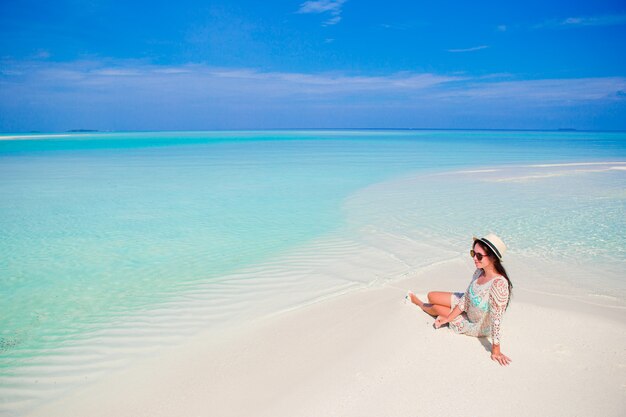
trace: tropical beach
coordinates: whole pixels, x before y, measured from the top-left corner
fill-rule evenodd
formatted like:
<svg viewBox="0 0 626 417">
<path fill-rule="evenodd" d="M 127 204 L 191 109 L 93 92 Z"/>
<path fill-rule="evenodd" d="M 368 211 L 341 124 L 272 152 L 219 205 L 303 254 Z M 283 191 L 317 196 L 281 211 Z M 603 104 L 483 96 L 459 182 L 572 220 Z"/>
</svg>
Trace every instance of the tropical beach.
<svg viewBox="0 0 626 417">
<path fill-rule="evenodd" d="M 625 136 L 620 133 L 381 131 L 287 131 L 267 132 L 99 134 L 51 143 L 52 138 L 2 142 L 3 231 L 3 252 L 22 262 L 4 264 L 6 292 L 13 296 L 4 306 L 2 397 L 6 415 L 172 415 L 177 409 L 186 414 L 247 415 L 255 410 L 270 415 L 363 415 L 368 409 L 410 416 L 416 403 L 426 412 L 451 410 L 458 405 L 446 405 L 451 375 L 486 373 L 473 387 L 475 394 L 496 384 L 503 386 L 494 414 L 514 401 L 524 405 L 538 395 L 537 409 L 522 408 L 518 415 L 540 411 L 552 397 L 549 415 L 570 415 L 584 409 L 617 416 L 624 405 L 624 239 Z M 472 236 L 480 233 L 487 212 L 491 227 L 505 232 L 510 251 L 505 262 L 514 283 L 513 301 L 504 321 L 503 348 L 514 362 L 503 370 L 489 358 L 490 341 L 433 329 L 433 320 L 404 298 L 409 289 L 423 296 L 430 290 L 463 291 L 474 270 L 468 254 Z M 477 141 L 511 160 L 500 166 L 484 166 L 472 151 Z M 477 197 L 491 201 L 487 211 L 467 209 Z M 55 240 L 55 264 L 42 267 L 42 259 L 50 259 L 49 240 Z M 603 395 L 590 396 L 582 379 L 591 381 Z M 491 414 L 468 404 L 468 414 Z M 319 187 L 325 191 L 311 199 L 304 196 Z M 270 204 L 258 202 L 259 185 Z M 542 142 L 542 154 L 527 143 Z M 76 194 L 90 205 L 77 206 Z M 231 264 L 224 261 L 235 253 L 239 256 Z M 447 151 L 451 140 L 457 152 Z M 423 384 L 422 373 L 433 382 Z"/>
<path fill-rule="evenodd" d="M 23 0 L 0 6 L 0 417 L 191 416 L 345 417 L 447 415 L 474 416 L 624 416 L 626 407 L 626 62 L 620 56 L 626 34 L 626 6 L 610 0 L 583 3 L 528 1 L 523 4 L 395 1 L 385 4 L 352 0 L 288 0 L 272 3 L 238 0 L 127 3 Z"/>
</svg>

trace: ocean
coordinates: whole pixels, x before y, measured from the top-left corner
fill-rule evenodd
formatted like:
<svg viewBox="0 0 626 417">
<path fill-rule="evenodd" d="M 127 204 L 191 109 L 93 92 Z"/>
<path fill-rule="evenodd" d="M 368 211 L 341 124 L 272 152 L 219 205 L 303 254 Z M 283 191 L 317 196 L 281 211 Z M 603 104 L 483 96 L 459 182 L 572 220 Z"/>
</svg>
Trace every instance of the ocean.
<svg viewBox="0 0 626 417">
<path fill-rule="evenodd" d="M 12 415 L 130 361 L 202 331 L 225 329 L 368 286 L 387 284 L 434 264 L 467 255 L 472 236 L 496 231 L 509 246 L 510 271 L 516 286 L 625 307 L 626 285 L 626 132 L 386 130 L 282 130 L 274 131 L 149 132 L 0 135 L 0 413 Z"/>
</svg>

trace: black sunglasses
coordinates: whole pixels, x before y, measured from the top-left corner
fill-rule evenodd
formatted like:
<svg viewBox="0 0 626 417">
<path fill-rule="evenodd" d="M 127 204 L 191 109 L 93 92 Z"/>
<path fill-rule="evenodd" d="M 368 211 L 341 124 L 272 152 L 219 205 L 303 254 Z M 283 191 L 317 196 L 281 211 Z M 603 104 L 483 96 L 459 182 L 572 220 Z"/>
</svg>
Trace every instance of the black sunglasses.
<svg viewBox="0 0 626 417">
<path fill-rule="evenodd" d="M 476 252 L 472 249 L 471 251 L 470 249 L 470 254 L 472 258 L 476 257 L 478 261 L 482 261 L 483 257 L 487 257 L 489 255 L 485 255 Z"/>
</svg>

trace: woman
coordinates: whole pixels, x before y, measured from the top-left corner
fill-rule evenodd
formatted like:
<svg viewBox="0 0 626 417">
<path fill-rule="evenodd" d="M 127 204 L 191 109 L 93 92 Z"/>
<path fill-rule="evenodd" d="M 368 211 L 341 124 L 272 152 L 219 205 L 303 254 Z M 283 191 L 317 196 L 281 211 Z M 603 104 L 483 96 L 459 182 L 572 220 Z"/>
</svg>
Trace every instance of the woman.
<svg viewBox="0 0 626 417">
<path fill-rule="evenodd" d="M 512 360 L 500 351 L 500 326 L 502 317 L 508 305 L 512 289 L 512 285 L 505 269 L 501 264 L 502 258 L 506 250 L 506 246 L 500 238 L 493 234 L 489 234 L 482 238 L 474 238 L 473 248 L 470 252 L 477 269 L 465 293 L 431 292 L 427 295 L 429 303 L 424 303 L 413 293 L 409 291 L 410 300 L 425 312 L 437 318 L 434 324 L 435 328 L 439 328 L 447 323 L 456 333 L 479 337 L 491 335 L 492 341 L 491 359 L 503 365 L 508 365 Z"/>
</svg>

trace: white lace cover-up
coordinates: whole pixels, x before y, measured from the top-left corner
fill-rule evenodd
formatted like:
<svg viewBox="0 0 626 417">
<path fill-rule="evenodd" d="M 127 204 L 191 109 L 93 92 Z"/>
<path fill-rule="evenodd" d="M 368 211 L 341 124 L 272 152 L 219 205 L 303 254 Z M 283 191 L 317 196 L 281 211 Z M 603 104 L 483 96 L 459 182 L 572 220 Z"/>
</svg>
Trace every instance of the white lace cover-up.
<svg viewBox="0 0 626 417">
<path fill-rule="evenodd" d="M 507 280 L 502 276 L 497 276 L 483 284 L 478 284 L 477 280 L 483 273 L 483 269 L 477 269 L 465 293 L 461 297 L 453 293 L 451 304 L 451 308 L 458 306 L 462 313 L 448 325 L 456 333 L 479 337 L 491 336 L 493 345 L 500 345 L 500 327 L 502 319 L 509 297 L 509 289 Z"/>
</svg>

